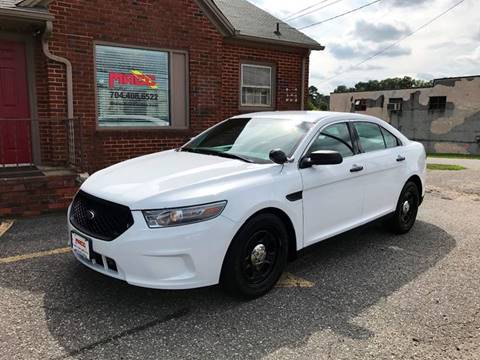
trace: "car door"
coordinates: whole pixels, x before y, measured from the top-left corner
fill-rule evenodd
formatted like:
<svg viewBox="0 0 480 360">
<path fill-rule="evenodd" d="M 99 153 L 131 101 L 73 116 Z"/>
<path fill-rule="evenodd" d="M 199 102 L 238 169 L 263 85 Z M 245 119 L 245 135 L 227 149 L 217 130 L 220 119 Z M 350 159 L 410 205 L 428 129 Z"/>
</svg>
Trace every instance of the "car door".
<svg viewBox="0 0 480 360">
<path fill-rule="evenodd" d="M 352 137 L 351 129 L 347 123 L 343 122 L 330 125 L 319 131 L 308 148 L 304 156 L 309 156 L 312 152 L 320 150 L 331 150 L 338 151 L 343 157 L 343 163 L 338 165 L 328 165 L 314 166 L 300 170 L 303 184 L 304 230 L 304 245 L 306 246 L 330 237 L 354 227 L 361 221 L 364 192 L 364 184 L 359 170 L 363 166 L 356 155 L 358 151 Z"/>
<path fill-rule="evenodd" d="M 405 157 L 404 150 L 399 140 L 393 135 L 381 126 L 372 122 L 353 122 L 353 126 L 358 142 L 359 148 L 362 153 L 359 157 L 364 165 L 364 168 L 362 172 L 365 179 L 365 201 L 363 210 L 364 222 L 380 217 L 394 211 L 401 190 L 403 186 L 403 176 L 405 164 Z"/>
</svg>

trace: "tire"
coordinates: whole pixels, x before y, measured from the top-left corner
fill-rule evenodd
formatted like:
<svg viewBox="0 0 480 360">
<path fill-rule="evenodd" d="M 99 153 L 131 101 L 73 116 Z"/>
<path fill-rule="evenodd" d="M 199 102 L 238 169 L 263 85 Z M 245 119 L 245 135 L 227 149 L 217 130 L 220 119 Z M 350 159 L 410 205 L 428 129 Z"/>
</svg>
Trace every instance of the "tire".
<svg viewBox="0 0 480 360">
<path fill-rule="evenodd" d="M 390 230 L 396 234 L 404 234 L 409 232 L 415 223 L 420 202 L 420 194 L 417 185 L 409 180 L 403 188 L 397 204 L 396 210 L 389 223 Z"/>
<path fill-rule="evenodd" d="M 245 299 L 253 299 L 264 295 L 274 287 L 286 267 L 288 256 L 288 233 L 284 224 L 276 215 L 268 213 L 264 213 L 255 216 L 247 221 L 235 236 L 229 248 L 223 265 L 220 282 L 226 291 L 235 297 Z"/>
</svg>

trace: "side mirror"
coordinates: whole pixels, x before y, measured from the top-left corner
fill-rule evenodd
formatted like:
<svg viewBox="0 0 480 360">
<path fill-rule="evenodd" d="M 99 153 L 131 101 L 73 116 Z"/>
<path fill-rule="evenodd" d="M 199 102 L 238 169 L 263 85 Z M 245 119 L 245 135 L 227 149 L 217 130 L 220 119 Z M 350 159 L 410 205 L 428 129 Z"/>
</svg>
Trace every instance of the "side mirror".
<svg viewBox="0 0 480 360">
<path fill-rule="evenodd" d="M 317 165 L 335 165 L 343 163 L 343 158 L 341 154 L 336 151 L 322 150 L 320 151 L 316 151 L 312 153 L 308 156 L 303 158 L 300 164 L 300 168 L 306 168 Z"/>
<path fill-rule="evenodd" d="M 282 165 L 288 162 L 288 158 L 286 154 L 280 149 L 274 149 L 269 153 L 269 157 L 274 163 Z"/>
</svg>

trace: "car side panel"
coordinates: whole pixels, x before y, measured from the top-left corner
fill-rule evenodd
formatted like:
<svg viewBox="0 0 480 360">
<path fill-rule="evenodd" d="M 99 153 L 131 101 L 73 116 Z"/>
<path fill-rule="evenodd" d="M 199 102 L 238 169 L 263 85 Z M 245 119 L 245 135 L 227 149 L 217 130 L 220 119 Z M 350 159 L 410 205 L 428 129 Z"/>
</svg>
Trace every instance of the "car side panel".
<svg viewBox="0 0 480 360">
<path fill-rule="evenodd" d="M 405 177 L 405 181 L 411 177 L 415 175 L 419 176 L 422 182 L 422 196 L 425 196 L 426 189 L 427 173 L 427 169 L 426 154 L 424 146 L 420 143 L 411 141 L 406 148 L 407 167 Z"/>
<path fill-rule="evenodd" d="M 360 172 L 352 173 L 351 169 L 357 166 L 362 166 L 361 160 L 358 156 L 346 157 L 342 164 L 317 166 L 300 170 L 302 177 L 304 189 L 304 227 L 305 247 L 330 237 L 348 228 L 354 227 L 361 221 L 363 210 L 365 180 Z"/>
<path fill-rule="evenodd" d="M 273 208 L 278 209 L 285 213 L 290 219 L 294 228 L 296 236 L 297 250 L 303 249 L 303 203 L 301 198 L 291 201 L 286 198 L 289 194 L 302 193 L 302 183 L 300 175 L 295 163 L 288 163 L 283 166 L 279 165 L 269 173 L 261 177 L 257 177 L 254 185 L 250 186 L 243 186 L 239 188 L 227 198 L 228 203 L 222 215 L 232 220 L 235 224 L 234 233 L 236 233 L 246 221 L 256 213 L 269 208 Z"/>
<path fill-rule="evenodd" d="M 405 150 L 402 146 L 396 148 L 388 149 L 362 154 L 360 156 L 365 164 L 364 174 L 367 179 L 365 189 L 364 220 L 374 219 L 394 211 L 397 203 L 398 197 L 403 186 L 407 165 L 405 161 L 396 161 L 400 157 L 405 157 Z"/>
</svg>

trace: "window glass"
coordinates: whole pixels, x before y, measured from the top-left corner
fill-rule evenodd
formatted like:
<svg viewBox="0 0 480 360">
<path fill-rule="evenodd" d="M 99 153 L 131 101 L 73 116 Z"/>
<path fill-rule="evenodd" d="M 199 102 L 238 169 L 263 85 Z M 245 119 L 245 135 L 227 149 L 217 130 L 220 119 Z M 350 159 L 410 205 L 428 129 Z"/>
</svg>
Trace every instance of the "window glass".
<svg viewBox="0 0 480 360">
<path fill-rule="evenodd" d="M 357 99 L 359 100 L 355 100 L 354 105 L 354 110 L 357 111 L 366 111 L 367 109 L 367 100 L 365 99 Z"/>
<path fill-rule="evenodd" d="M 381 126 L 381 130 L 384 137 L 385 143 L 387 148 L 393 148 L 399 146 L 399 142 L 397 138 L 388 131 L 382 127 Z"/>
<path fill-rule="evenodd" d="M 241 90 L 242 106 L 263 106 L 270 107 L 272 104 L 272 68 L 267 66 L 242 64 L 241 79 Z"/>
<path fill-rule="evenodd" d="M 447 97 L 443 96 L 438 96 L 434 97 L 430 97 L 429 104 L 429 110 L 433 111 L 437 110 L 439 111 L 443 111 L 446 109 L 446 105 Z"/>
<path fill-rule="evenodd" d="M 143 127 L 170 126 L 170 105 L 169 94 L 170 90 L 169 57 L 168 52 L 111 46 L 97 45 L 95 49 L 98 117 L 99 127 Z"/>
<path fill-rule="evenodd" d="M 394 112 L 398 112 L 402 111 L 403 105 L 403 98 L 389 98 L 389 103 L 388 101 L 387 107 L 388 111 Z"/>
<path fill-rule="evenodd" d="M 323 150 L 330 150 L 339 152 L 343 157 L 353 156 L 354 152 L 351 139 L 350 134 L 348 127 L 346 123 L 342 123 L 340 124 L 336 124 L 328 127 L 322 131 L 312 145 L 308 152 L 309 155 L 313 152 Z"/>
<path fill-rule="evenodd" d="M 286 119 L 244 118 L 243 119 L 235 118 L 226 121 L 214 127 L 195 138 L 184 146 L 182 150 L 200 153 L 234 155 L 238 155 L 256 162 L 262 163 L 266 163 L 270 162 L 269 155 L 272 150 L 276 149 L 280 149 L 290 156 L 293 154 L 298 145 L 314 124 L 309 122 L 305 122 Z"/>
<path fill-rule="evenodd" d="M 372 123 L 361 122 L 359 123 L 355 123 L 354 125 L 359 137 L 360 144 L 364 152 L 370 152 L 385 149 L 385 144 L 384 139 L 379 126 Z"/>
</svg>

